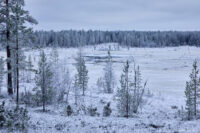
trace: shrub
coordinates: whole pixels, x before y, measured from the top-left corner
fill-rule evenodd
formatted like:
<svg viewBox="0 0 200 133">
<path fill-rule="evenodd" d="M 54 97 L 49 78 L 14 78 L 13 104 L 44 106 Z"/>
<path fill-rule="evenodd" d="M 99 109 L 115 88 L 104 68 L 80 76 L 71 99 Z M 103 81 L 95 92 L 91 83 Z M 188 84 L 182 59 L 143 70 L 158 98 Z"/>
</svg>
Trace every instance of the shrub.
<svg viewBox="0 0 200 133">
<path fill-rule="evenodd" d="M 93 107 L 91 104 L 87 109 L 88 115 L 93 116 L 99 116 L 99 113 L 97 111 L 97 107 Z"/>
<path fill-rule="evenodd" d="M 34 101 L 32 93 L 30 91 L 26 92 L 24 92 L 26 93 L 22 92 L 20 97 L 20 101 L 22 104 L 26 104 L 28 106 L 34 105 Z"/>
<path fill-rule="evenodd" d="M 111 102 L 107 103 L 106 107 L 105 105 L 103 111 L 103 116 L 106 117 L 110 116 L 112 112 L 111 108 L 110 107 L 110 103 Z"/>
<path fill-rule="evenodd" d="M 70 105 L 68 105 L 66 110 L 67 114 L 67 116 L 71 116 L 73 112 L 73 111 Z"/>
<path fill-rule="evenodd" d="M 5 106 L 5 102 L 2 102 L 1 106 L 0 104 L 0 128 L 7 128 L 12 130 L 16 129 L 23 130 L 28 126 L 28 120 L 30 119 L 28 115 L 28 111 L 25 109 L 21 107 L 12 108 L 10 107 L 11 108 L 6 108 Z"/>
</svg>

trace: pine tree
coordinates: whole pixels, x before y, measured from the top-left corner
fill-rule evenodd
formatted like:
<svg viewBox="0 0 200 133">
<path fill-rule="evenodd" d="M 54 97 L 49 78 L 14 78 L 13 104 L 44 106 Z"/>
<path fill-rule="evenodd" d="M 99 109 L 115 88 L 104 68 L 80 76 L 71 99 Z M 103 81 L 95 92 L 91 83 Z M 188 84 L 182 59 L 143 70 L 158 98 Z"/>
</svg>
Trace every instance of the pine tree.
<svg viewBox="0 0 200 133">
<path fill-rule="evenodd" d="M 83 56 L 82 50 L 80 47 L 78 54 L 77 53 L 77 58 L 75 59 L 76 61 L 76 65 L 77 73 L 78 83 L 81 90 L 82 88 L 82 92 L 83 92 L 82 94 L 84 97 L 85 93 L 86 88 L 87 90 L 88 78 L 89 80 L 88 75 L 88 71 L 85 64 L 85 60 Z"/>
<path fill-rule="evenodd" d="M 4 62 L 3 57 L 0 57 L 0 95 L 2 90 L 3 85 L 4 73 L 5 73 L 4 70 Z"/>
<path fill-rule="evenodd" d="M 24 34 L 26 34 L 32 30 L 27 28 L 26 29 L 25 23 L 36 24 L 37 24 L 37 21 L 33 18 L 30 16 L 28 11 L 24 10 L 24 6 L 25 4 L 24 0 L 17 0 L 13 2 L 13 6 L 11 8 L 12 15 L 11 13 L 10 17 L 11 15 L 11 20 L 13 24 L 11 28 L 10 27 L 12 37 L 16 45 L 14 47 L 14 62 L 16 63 L 14 67 L 15 67 L 16 75 L 16 86 L 17 96 L 16 101 L 18 105 L 19 97 L 19 78 L 20 60 L 20 53 L 23 51 L 20 49 L 23 44 L 25 40 L 24 38 L 25 38 Z"/>
<path fill-rule="evenodd" d="M 128 117 L 127 118 L 131 116 L 133 112 L 131 110 L 132 99 L 131 94 L 131 83 L 129 77 L 130 77 L 129 62 L 128 60 L 124 66 L 123 73 L 122 73 L 120 81 L 121 86 L 122 87 L 118 88 L 117 94 L 118 100 L 117 108 L 118 107 L 119 114 L 124 117 Z"/>
<path fill-rule="evenodd" d="M 193 103 L 192 95 L 193 97 L 191 86 L 189 82 L 186 82 L 186 88 L 185 92 L 186 100 L 186 108 L 188 116 L 187 115 L 188 120 L 192 119 L 192 118 L 194 115 L 194 110 L 192 105 L 193 105 L 192 101 Z"/>
<path fill-rule="evenodd" d="M 85 96 L 81 95 L 80 91 L 81 93 L 81 89 L 78 78 L 78 77 L 77 73 L 74 77 L 73 85 L 74 95 L 74 104 L 76 105 L 77 109 L 76 110 L 78 114 L 80 110 L 81 112 L 82 108 L 83 110 L 85 106 L 84 105 L 84 97 Z"/>
<path fill-rule="evenodd" d="M 188 112 L 188 117 L 189 115 L 188 119 L 192 118 L 193 116 L 196 117 L 197 117 L 198 109 L 199 108 L 197 108 L 200 103 L 200 78 L 198 74 L 199 74 L 199 69 L 197 67 L 197 61 L 195 60 L 193 64 L 193 68 L 191 73 L 190 76 L 190 81 L 186 83 L 186 88 L 185 92 L 186 98 L 186 109 Z"/>
<path fill-rule="evenodd" d="M 35 78 L 36 82 L 36 86 L 37 85 L 35 90 L 36 92 L 37 97 L 40 97 L 42 101 L 41 100 L 43 107 L 43 111 L 45 111 L 45 107 L 47 103 L 52 103 L 52 100 L 54 95 L 54 91 L 52 87 L 52 83 L 53 73 L 52 73 L 50 65 L 47 60 L 46 55 L 43 50 L 40 54 L 40 58 L 41 56 L 38 66 L 39 67 L 38 72 Z"/>
<path fill-rule="evenodd" d="M 28 37 L 24 37 L 26 36 L 20 37 L 24 34 L 22 33 L 26 33 L 31 30 L 29 29 L 27 29 L 25 25 L 26 22 L 33 24 L 35 24 L 37 23 L 35 19 L 32 18 L 29 14 L 29 12 L 23 9 L 24 5 L 24 0 L 1 0 L 0 3 L 0 24 L 2 25 L 1 28 L 3 29 L 2 36 L 5 36 L 3 43 L 5 43 L 7 55 L 7 74 L 8 72 L 7 80 L 8 94 L 13 94 L 13 81 L 16 82 L 17 90 L 17 102 L 18 104 L 18 99 L 19 79 L 19 72 L 18 68 L 19 58 L 19 54 L 20 52 L 18 51 L 20 47 L 21 41 L 20 43 L 21 39 L 24 40 Z M 17 79 L 16 81 L 11 79 L 13 79 L 12 73 L 13 74 L 12 70 L 16 70 L 18 72 L 14 72 L 15 76 Z M 11 65 L 14 63 L 16 63 L 14 67 Z M 11 61 L 14 60 L 16 61 Z"/>
<path fill-rule="evenodd" d="M 191 75 L 190 74 L 192 88 L 194 92 L 194 114 L 196 117 L 198 110 L 197 108 L 198 104 L 200 104 L 200 84 L 199 69 L 197 67 L 197 61 L 195 60 L 193 65 L 193 69 Z"/>
<path fill-rule="evenodd" d="M 12 73 L 11 56 L 11 49 L 12 51 L 10 40 L 10 31 L 12 23 L 11 22 L 10 11 L 11 13 L 11 8 L 13 4 L 14 0 L 1 0 L 0 3 L 1 8 L 0 9 L 0 20 L 1 20 L 0 22 L 2 25 L 4 29 L 3 28 L 4 34 L 2 35 L 5 35 L 5 39 L 3 43 L 5 43 L 6 48 L 7 60 L 7 90 L 9 95 L 12 95 L 13 93 L 13 88 L 12 77 Z"/>
<path fill-rule="evenodd" d="M 133 99 L 132 97 L 133 103 L 133 112 L 135 113 L 139 112 L 138 111 L 139 106 L 141 106 L 143 99 L 142 100 L 143 96 L 146 86 L 147 82 L 144 83 L 144 86 L 142 86 L 142 79 L 140 69 L 138 65 L 137 69 L 134 65 L 134 75 L 133 90 Z"/>
<path fill-rule="evenodd" d="M 107 59 L 108 57 L 105 68 L 104 69 L 104 76 L 105 88 L 105 92 L 108 93 L 112 93 L 113 92 L 114 84 L 115 86 L 114 75 L 112 65 L 112 58 L 109 50 L 108 52 L 108 56 Z"/>
</svg>

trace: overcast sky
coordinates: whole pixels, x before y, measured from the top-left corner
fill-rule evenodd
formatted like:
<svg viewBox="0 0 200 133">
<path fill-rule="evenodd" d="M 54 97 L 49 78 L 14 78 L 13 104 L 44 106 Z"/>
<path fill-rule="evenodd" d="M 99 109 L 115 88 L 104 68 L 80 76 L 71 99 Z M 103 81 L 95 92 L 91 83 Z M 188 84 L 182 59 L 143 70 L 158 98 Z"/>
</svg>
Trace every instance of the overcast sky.
<svg viewBox="0 0 200 133">
<path fill-rule="evenodd" d="M 26 8 L 30 11 L 31 15 L 37 19 L 39 23 L 34 29 L 41 30 L 57 30 L 78 29 L 82 29 L 89 30 L 87 29 L 108 30 L 171 30 L 200 30 L 200 0 L 26 0 Z"/>
</svg>

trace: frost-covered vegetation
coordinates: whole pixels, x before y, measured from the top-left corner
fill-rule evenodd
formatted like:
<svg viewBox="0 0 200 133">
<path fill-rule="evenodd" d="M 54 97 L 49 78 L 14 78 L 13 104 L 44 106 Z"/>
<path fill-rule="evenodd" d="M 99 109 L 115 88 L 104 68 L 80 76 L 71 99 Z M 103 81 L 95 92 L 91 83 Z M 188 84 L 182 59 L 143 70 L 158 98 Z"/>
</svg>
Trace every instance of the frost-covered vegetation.
<svg viewBox="0 0 200 133">
<path fill-rule="evenodd" d="M 27 27 L 27 23 L 34 24 L 38 23 L 24 8 L 25 5 L 24 0 L 0 0 L 0 28 L 1 32 L 0 71 L 0 132 L 39 132 L 43 133 L 56 132 L 123 132 L 138 132 L 147 133 L 151 132 L 156 133 L 164 132 L 199 133 L 200 129 L 199 125 L 200 119 L 200 81 L 199 66 L 200 48 L 190 46 L 192 45 L 199 46 L 199 32 L 152 32 L 118 31 L 114 32 L 92 31 L 79 31 L 45 32 L 41 31 L 33 33 L 31 28 Z M 131 46 L 141 47 L 179 46 L 181 45 L 190 45 L 182 47 L 150 48 L 136 48 Z M 62 47 L 77 47 L 75 48 L 60 48 Z"/>
<path fill-rule="evenodd" d="M 20 79 L 20 87 L 19 106 L 27 109 L 30 118 L 27 122 L 28 131 L 31 132 L 80 132 L 113 132 L 131 132 L 135 131 L 146 132 L 159 132 L 163 131 L 178 132 L 187 132 L 191 131 L 198 133 L 199 129 L 198 127 L 199 117 L 199 106 L 197 106 L 197 115 L 192 115 L 188 122 L 189 106 L 193 113 L 194 106 L 193 101 L 194 93 L 191 93 L 192 103 L 186 94 L 186 81 L 191 84 L 195 81 L 190 79 L 189 75 L 193 67 L 193 62 L 196 58 L 197 71 L 199 68 L 199 52 L 199 48 L 193 47 L 158 48 L 135 48 L 125 49 L 120 47 L 120 50 L 111 50 L 110 55 L 112 58 L 112 70 L 114 74 L 115 84 L 112 93 L 108 93 L 105 88 L 99 88 L 96 81 L 101 77 L 104 83 L 105 68 L 107 68 L 108 60 L 108 55 L 109 45 L 113 48 L 115 44 L 105 44 L 96 46 L 96 50 L 92 47 L 83 47 L 82 51 L 85 62 L 85 66 L 88 71 L 88 80 L 87 88 L 83 97 L 83 92 L 76 77 L 78 73 L 77 68 L 77 58 L 81 49 L 72 48 L 68 49 L 54 48 L 48 48 L 41 50 L 27 50 L 24 55 L 27 57 L 26 61 L 31 60 L 33 66 L 31 71 L 19 71 L 24 75 L 25 79 Z M 42 90 L 36 80 L 40 74 L 41 51 L 44 51 L 47 61 L 50 65 L 50 69 L 52 73 L 51 87 L 53 94 L 44 93 L 52 100 L 46 99 L 45 112 L 43 112 Z M 2 94 L 1 101 L 5 100 L 6 106 L 15 106 L 15 102 L 16 94 L 11 98 L 7 97 L 6 84 L 6 72 L 3 79 Z M 125 93 L 119 97 L 119 91 L 124 88 L 126 93 L 127 88 L 123 84 L 126 80 L 124 72 L 124 68 L 128 59 L 129 65 L 129 95 Z M 56 68 L 52 62 L 52 53 L 57 51 L 58 55 Z M 136 89 L 143 89 L 145 85 L 144 91 L 135 91 L 135 81 L 140 81 L 136 79 L 142 79 L 140 85 L 136 85 Z M 126 102 L 125 98 L 129 98 L 128 104 L 129 114 L 127 120 Z M 138 71 L 138 64 L 141 77 L 134 76 Z M 32 80 L 26 80 L 27 75 L 31 75 Z M 1 51 L 0 53 L 5 57 L 5 51 Z M 34 91 L 37 86 L 40 93 Z M 142 95 L 142 99 L 140 100 L 140 94 Z M 142 101 L 137 104 L 137 100 Z M 193 125 L 193 129 L 189 128 Z M 189 91 L 194 91 L 194 88 Z M 194 74 L 194 70 L 191 72 Z"/>
<path fill-rule="evenodd" d="M 34 35 L 33 35 L 35 39 L 30 39 L 32 40 L 31 42 L 36 46 L 43 47 L 50 46 L 71 47 L 76 47 L 80 45 L 93 45 L 93 46 L 97 44 L 114 42 L 120 44 L 121 46 L 128 47 L 155 47 L 176 46 L 182 46 L 186 45 L 193 46 L 200 46 L 200 32 L 198 31 L 184 31 L 186 32 L 180 31 L 108 31 L 90 30 L 86 31 L 82 30 L 78 31 L 74 30 L 67 30 L 65 31 L 38 31 L 34 32 Z M 28 45 L 31 46 L 33 45 Z"/>
</svg>

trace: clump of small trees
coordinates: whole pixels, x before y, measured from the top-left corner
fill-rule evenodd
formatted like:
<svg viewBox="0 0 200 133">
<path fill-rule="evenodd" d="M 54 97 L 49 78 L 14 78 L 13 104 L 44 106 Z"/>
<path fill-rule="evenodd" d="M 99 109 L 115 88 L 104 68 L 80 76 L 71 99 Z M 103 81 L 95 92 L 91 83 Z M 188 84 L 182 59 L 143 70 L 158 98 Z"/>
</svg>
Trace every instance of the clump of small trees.
<svg viewBox="0 0 200 133">
<path fill-rule="evenodd" d="M 121 77 L 120 82 L 120 86 L 117 91 L 117 99 L 118 103 L 117 105 L 120 116 L 125 117 L 131 117 L 133 114 L 138 112 L 139 107 L 142 107 L 143 99 L 144 92 L 146 87 L 146 81 L 143 85 L 142 82 L 141 73 L 139 67 L 134 65 L 134 70 L 133 68 L 134 75 L 131 74 L 131 70 L 129 61 L 126 61 Z"/>
<path fill-rule="evenodd" d="M 54 46 L 50 54 L 50 59 L 42 49 L 40 53 L 40 58 L 38 64 L 38 70 L 36 71 L 35 78 L 35 88 L 33 89 L 34 93 L 35 94 L 33 94 L 26 92 L 23 95 L 23 100 L 24 102 L 31 101 L 32 98 L 32 102 L 28 102 L 28 103 L 33 105 L 34 106 L 43 106 L 43 111 L 46 111 L 46 105 L 53 104 L 59 104 L 65 102 L 68 104 L 68 99 L 69 93 L 72 87 L 72 82 L 69 71 L 66 68 L 58 66 L 59 59 L 57 50 Z"/>
</svg>

